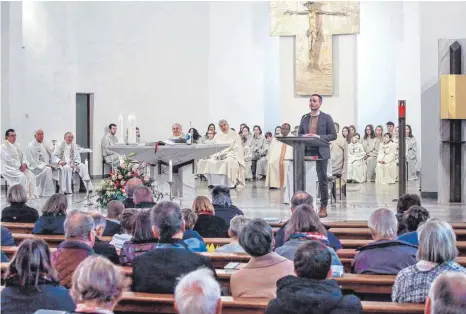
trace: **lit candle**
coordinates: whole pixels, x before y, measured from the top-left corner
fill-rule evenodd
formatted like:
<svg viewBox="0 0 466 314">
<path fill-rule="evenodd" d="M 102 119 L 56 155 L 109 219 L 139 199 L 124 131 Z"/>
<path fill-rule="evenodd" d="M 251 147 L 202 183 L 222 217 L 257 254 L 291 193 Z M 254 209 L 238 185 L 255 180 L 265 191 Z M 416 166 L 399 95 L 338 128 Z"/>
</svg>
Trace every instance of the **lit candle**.
<svg viewBox="0 0 466 314">
<path fill-rule="evenodd" d="M 122 143 L 124 142 L 124 130 L 123 117 L 121 114 L 118 119 L 118 124 L 117 128 L 118 127 L 120 131 L 120 135 L 119 142 Z"/>
<path fill-rule="evenodd" d="M 169 182 L 173 182 L 173 167 L 172 160 L 169 160 L 169 165 L 168 180 Z"/>
</svg>

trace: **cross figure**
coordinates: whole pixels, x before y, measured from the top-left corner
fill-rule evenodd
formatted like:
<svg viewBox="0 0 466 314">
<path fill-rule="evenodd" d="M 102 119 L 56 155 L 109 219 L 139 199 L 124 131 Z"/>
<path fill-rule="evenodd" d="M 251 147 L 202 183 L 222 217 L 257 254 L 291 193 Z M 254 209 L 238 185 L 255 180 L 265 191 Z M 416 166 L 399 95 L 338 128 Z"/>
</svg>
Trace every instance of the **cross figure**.
<svg viewBox="0 0 466 314">
<path fill-rule="evenodd" d="M 295 49 L 296 59 L 296 94 L 301 95 L 309 95 L 315 93 L 323 95 L 333 95 L 332 60 L 332 35 L 354 34 L 359 32 L 359 2 L 336 2 L 332 1 L 320 2 L 311 2 L 281 1 L 270 3 L 270 34 L 274 36 L 294 36 L 296 41 Z"/>
</svg>

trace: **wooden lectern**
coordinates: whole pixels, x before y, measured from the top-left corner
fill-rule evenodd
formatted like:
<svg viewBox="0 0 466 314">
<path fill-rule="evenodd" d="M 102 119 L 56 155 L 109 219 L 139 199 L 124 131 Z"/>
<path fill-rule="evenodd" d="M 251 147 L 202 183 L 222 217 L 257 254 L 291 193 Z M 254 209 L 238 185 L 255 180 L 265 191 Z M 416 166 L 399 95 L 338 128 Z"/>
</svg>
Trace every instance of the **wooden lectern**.
<svg viewBox="0 0 466 314">
<path fill-rule="evenodd" d="M 293 147 L 293 194 L 299 191 L 306 191 L 305 168 L 305 148 L 316 148 L 325 146 L 329 146 L 329 142 L 316 137 L 308 136 L 284 137 L 279 136 L 277 140 L 283 143 Z"/>
</svg>

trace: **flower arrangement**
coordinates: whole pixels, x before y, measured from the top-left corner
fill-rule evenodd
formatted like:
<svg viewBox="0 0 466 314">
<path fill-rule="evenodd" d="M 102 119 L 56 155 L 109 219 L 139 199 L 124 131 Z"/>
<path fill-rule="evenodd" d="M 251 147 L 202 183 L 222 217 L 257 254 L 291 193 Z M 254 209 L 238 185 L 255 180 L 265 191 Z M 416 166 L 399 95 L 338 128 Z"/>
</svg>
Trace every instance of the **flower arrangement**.
<svg viewBox="0 0 466 314">
<path fill-rule="evenodd" d="M 101 187 L 96 190 L 98 197 L 97 201 L 102 208 L 106 207 L 107 203 L 113 200 L 118 200 L 123 201 L 127 196 L 125 189 L 126 187 L 126 182 L 132 178 L 138 178 L 144 183 L 142 184 L 153 189 L 155 199 L 158 200 L 163 196 L 159 192 L 154 190 L 152 186 L 154 179 L 149 176 L 146 170 L 148 166 L 145 162 L 136 162 L 129 159 L 124 156 L 121 160 L 120 165 L 113 169 L 108 179 L 102 180 Z M 131 153 L 128 157 L 132 157 Z"/>
</svg>

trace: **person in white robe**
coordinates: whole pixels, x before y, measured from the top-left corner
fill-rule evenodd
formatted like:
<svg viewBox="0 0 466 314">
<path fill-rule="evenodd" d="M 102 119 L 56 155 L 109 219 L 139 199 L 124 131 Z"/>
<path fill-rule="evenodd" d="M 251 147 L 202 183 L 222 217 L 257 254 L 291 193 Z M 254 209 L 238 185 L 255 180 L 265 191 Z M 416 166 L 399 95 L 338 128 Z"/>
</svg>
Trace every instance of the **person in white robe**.
<svg viewBox="0 0 466 314">
<path fill-rule="evenodd" d="M 293 157 L 293 149 L 291 146 L 284 144 L 280 142 L 274 138 L 271 142 L 269 147 L 268 156 L 267 154 L 268 161 L 267 172 L 266 177 L 265 186 L 271 188 L 276 188 L 280 189 L 285 187 L 289 165 L 292 161 Z M 290 126 L 287 122 L 281 125 L 281 136 L 290 136 Z"/>
<path fill-rule="evenodd" d="M 398 174 L 398 167 L 396 163 L 397 149 L 396 145 L 392 141 L 392 134 L 387 132 L 384 136 L 384 141 L 381 143 L 377 160 L 376 173 L 376 184 L 394 184 L 397 182 Z"/>
<path fill-rule="evenodd" d="M 362 183 L 366 181 L 366 167 L 367 167 L 365 159 L 366 155 L 363 145 L 359 142 L 360 138 L 359 133 L 355 133 L 352 138 L 351 142 L 348 146 L 348 181 Z"/>
<path fill-rule="evenodd" d="M 330 150 L 332 171 L 331 176 L 341 175 L 341 187 L 340 186 L 340 180 L 336 180 L 336 188 L 341 188 L 343 195 L 346 195 L 347 170 L 348 166 L 348 144 L 345 137 L 338 132 L 340 128 L 338 123 L 334 123 L 337 134 L 337 139 L 330 142 Z M 336 198 L 336 189 L 333 193 Z"/>
<path fill-rule="evenodd" d="M 262 147 L 259 151 L 260 160 L 257 160 L 255 176 L 256 176 L 256 179 L 260 180 L 265 177 L 267 173 L 268 163 L 268 157 L 267 157 L 270 144 L 270 143 L 273 139 L 273 136 L 271 132 L 266 132 L 265 136 L 265 140 Z"/>
<path fill-rule="evenodd" d="M 250 145 L 248 145 L 248 138 L 246 137 L 242 137 L 243 144 L 244 150 L 245 170 L 245 180 L 249 181 L 253 179 L 252 164 L 252 153 Z"/>
<path fill-rule="evenodd" d="M 144 141 L 142 140 L 139 127 L 136 127 L 136 142 L 139 143 L 143 143 Z"/>
<path fill-rule="evenodd" d="M 412 133 L 412 130 L 410 125 L 406 125 L 406 138 L 405 136 L 406 142 L 406 152 L 407 172 L 407 176 L 408 180 L 416 180 L 418 179 L 417 174 L 417 143 L 415 138 Z"/>
<path fill-rule="evenodd" d="M 92 191 L 93 187 L 88 170 L 88 165 L 81 162 L 80 154 L 77 145 L 73 142 L 74 136 L 71 132 L 67 132 L 64 136 L 64 141 L 57 146 L 53 156 L 53 163 L 58 165 L 59 177 L 59 182 L 60 192 L 67 194 L 71 194 L 73 191 L 78 193 L 80 186 L 80 178 L 82 179 L 85 187 L 88 192 Z"/>
<path fill-rule="evenodd" d="M 9 186 L 20 184 L 26 189 L 29 199 L 33 199 L 38 197 L 36 186 L 36 177 L 28 168 L 25 157 L 22 152 L 20 146 L 16 141 L 16 134 L 14 129 L 8 129 L 5 134 L 5 140 L 0 148 L 1 152 L 1 174 L 7 182 Z"/>
<path fill-rule="evenodd" d="M 274 131 L 274 137 L 281 136 L 281 126 L 277 126 Z"/>
<path fill-rule="evenodd" d="M 40 129 L 34 133 L 34 139 L 28 146 L 27 160 L 28 168 L 33 172 L 36 177 L 36 180 L 38 195 L 42 197 L 49 197 L 55 193 L 54 179 L 58 180 L 58 174 L 55 168 L 52 164 L 52 152 L 44 142 L 44 131 Z"/>
<path fill-rule="evenodd" d="M 104 136 L 101 142 L 102 157 L 103 157 L 105 162 L 113 168 L 118 166 L 119 164 L 120 166 L 120 155 L 116 153 L 111 150 L 111 146 L 118 144 L 118 140 L 115 134 L 116 134 L 117 130 L 117 126 L 113 123 L 109 125 L 109 129 L 108 133 Z"/>
<path fill-rule="evenodd" d="M 365 134 L 362 143 L 366 154 L 364 158 L 366 162 L 367 166 L 367 182 L 375 182 L 375 168 L 376 170 L 378 152 L 380 144 L 380 140 L 376 135 L 373 125 L 367 125 L 365 129 Z"/>
<path fill-rule="evenodd" d="M 185 134 L 182 132 L 182 128 L 181 124 L 177 123 L 174 123 L 172 126 L 172 135 L 168 138 L 172 140 L 175 139 L 182 139 L 186 138 Z"/>
<path fill-rule="evenodd" d="M 206 176 L 207 177 L 211 175 L 223 175 L 227 177 L 229 187 L 233 188 L 236 186 L 244 186 L 245 182 L 245 169 L 244 150 L 241 138 L 238 134 L 230 128 L 228 122 L 222 119 L 219 122 L 220 131 L 214 136 L 213 144 L 228 144 L 229 147 L 211 156 L 207 159 L 199 160 L 198 165 L 198 173 Z"/>
<path fill-rule="evenodd" d="M 215 130 L 209 130 L 207 133 L 207 135 L 202 137 L 201 142 L 201 144 L 213 144 L 213 142 L 215 134 Z"/>
</svg>

